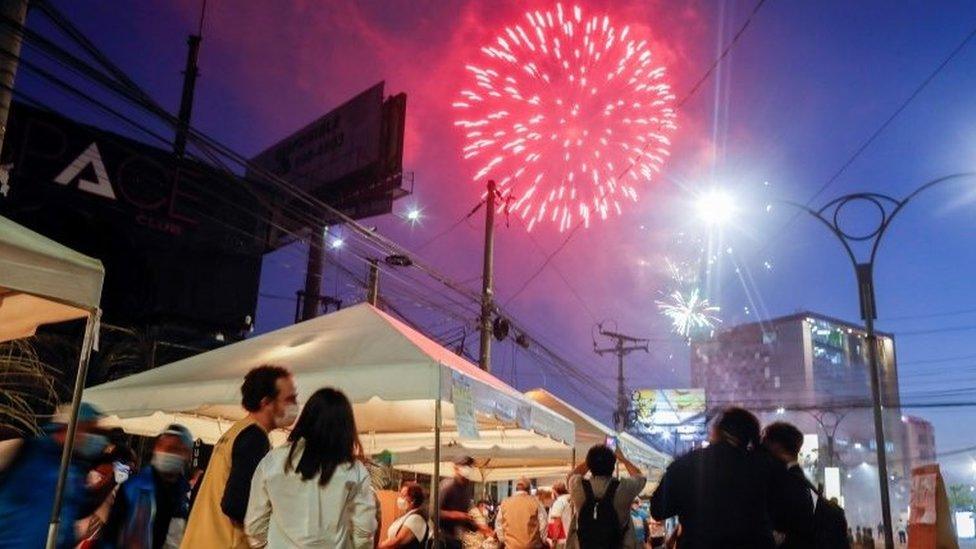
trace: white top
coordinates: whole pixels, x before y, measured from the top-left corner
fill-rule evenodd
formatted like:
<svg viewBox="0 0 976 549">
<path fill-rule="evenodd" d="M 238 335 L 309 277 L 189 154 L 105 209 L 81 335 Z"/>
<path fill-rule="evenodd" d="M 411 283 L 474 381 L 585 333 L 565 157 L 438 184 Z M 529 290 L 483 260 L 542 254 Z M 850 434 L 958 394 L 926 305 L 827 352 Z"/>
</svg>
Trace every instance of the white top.
<svg viewBox="0 0 976 549">
<path fill-rule="evenodd" d="M 377 525 L 376 497 L 371 486 L 368 469 L 360 462 L 339 465 L 328 483 L 320 487 L 317 477 L 304 482 L 294 468 L 286 475 L 284 467 L 291 444 L 286 444 L 269 452 L 259 464 L 253 476 L 244 527 L 251 547 L 277 549 L 306 548 L 371 549 Z M 304 442 L 298 441 L 298 447 L 292 463 L 297 466 Z"/>
<path fill-rule="evenodd" d="M 413 510 L 394 521 L 389 528 L 387 534 L 388 538 L 394 538 L 402 528 L 407 529 L 413 533 L 415 539 L 419 541 L 423 540 L 428 528 L 426 521 L 416 510 Z"/>
<path fill-rule="evenodd" d="M 573 507 L 568 493 L 557 497 L 553 503 L 549 511 L 549 522 L 557 518 L 561 519 L 564 531 L 568 535 L 573 515 Z"/>
</svg>

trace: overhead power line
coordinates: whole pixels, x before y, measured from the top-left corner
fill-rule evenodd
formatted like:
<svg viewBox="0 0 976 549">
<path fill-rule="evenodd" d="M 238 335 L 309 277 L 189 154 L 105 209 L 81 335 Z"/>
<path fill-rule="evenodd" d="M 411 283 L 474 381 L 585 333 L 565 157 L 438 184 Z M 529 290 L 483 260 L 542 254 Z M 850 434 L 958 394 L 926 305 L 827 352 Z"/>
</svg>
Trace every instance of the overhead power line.
<svg viewBox="0 0 976 549">
<path fill-rule="evenodd" d="M 806 206 L 810 207 L 818 197 L 837 181 L 845 172 L 897 118 L 928 86 L 941 72 L 968 44 L 976 35 L 976 26 L 966 36 L 913 90 L 898 106 L 861 144 L 840 166 L 813 194 L 806 202 Z M 797 209 L 784 225 L 762 249 L 759 255 L 763 255 L 773 243 L 778 241 L 797 220 L 807 212 Z"/>
</svg>

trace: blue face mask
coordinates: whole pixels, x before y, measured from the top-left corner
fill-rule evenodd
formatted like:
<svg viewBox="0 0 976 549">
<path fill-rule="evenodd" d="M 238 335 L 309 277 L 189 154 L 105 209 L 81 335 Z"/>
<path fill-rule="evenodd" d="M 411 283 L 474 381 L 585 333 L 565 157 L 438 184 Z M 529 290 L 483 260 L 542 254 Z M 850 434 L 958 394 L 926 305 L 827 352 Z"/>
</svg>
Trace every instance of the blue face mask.
<svg viewBox="0 0 976 549">
<path fill-rule="evenodd" d="M 76 441 L 74 448 L 74 452 L 79 458 L 90 460 L 99 456 L 104 450 L 108 444 L 108 440 L 104 435 L 89 433 L 83 433 Z"/>
</svg>

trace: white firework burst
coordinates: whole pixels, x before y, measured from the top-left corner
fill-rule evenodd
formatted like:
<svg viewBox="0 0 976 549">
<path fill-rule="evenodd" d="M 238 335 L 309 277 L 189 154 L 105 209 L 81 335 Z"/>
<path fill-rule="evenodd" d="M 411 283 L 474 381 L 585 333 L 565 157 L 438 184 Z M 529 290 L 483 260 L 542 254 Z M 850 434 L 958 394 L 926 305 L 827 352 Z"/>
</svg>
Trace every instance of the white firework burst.
<svg viewBox="0 0 976 549">
<path fill-rule="evenodd" d="M 717 315 L 720 311 L 720 307 L 711 305 L 708 299 L 700 296 L 700 291 L 696 287 L 686 295 L 679 291 L 674 291 L 663 301 L 657 301 L 657 306 L 664 316 L 670 319 L 673 331 L 688 340 L 696 330 L 713 329 L 717 323 L 721 323 L 721 319 Z"/>
</svg>

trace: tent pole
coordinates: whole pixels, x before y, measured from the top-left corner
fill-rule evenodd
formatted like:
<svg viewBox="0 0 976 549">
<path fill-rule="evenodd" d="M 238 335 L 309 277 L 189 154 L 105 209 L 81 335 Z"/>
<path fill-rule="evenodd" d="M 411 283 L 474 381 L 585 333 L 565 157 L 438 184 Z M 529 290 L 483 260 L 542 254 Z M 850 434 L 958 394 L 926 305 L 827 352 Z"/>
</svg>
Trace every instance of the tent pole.
<svg viewBox="0 0 976 549">
<path fill-rule="evenodd" d="M 434 524 L 435 526 L 433 539 L 435 543 L 440 541 L 440 520 L 439 495 L 441 450 L 442 401 L 442 392 L 441 383 L 442 367 L 439 363 L 437 366 L 437 396 L 435 402 L 434 451 L 434 458 L 433 477 L 431 481 L 432 485 L 431 489 L 433 513 L 435 517 Z"/>
<path fill-rule="evenodd" d="M 73 450 L 78 414 L 87 374 L 90 357 L 98 329 L 100 312 L 96 310 L 90 313 L 87 320 L 82 347 L 79 358 L 78 367 L 74 386 L 66 435 L 63 445 L 59 472 L 54 497 L 46 543 L 46 549 L 54 549 L 57 543 L 60 515 L 67 474 Z"/>
</svg>

